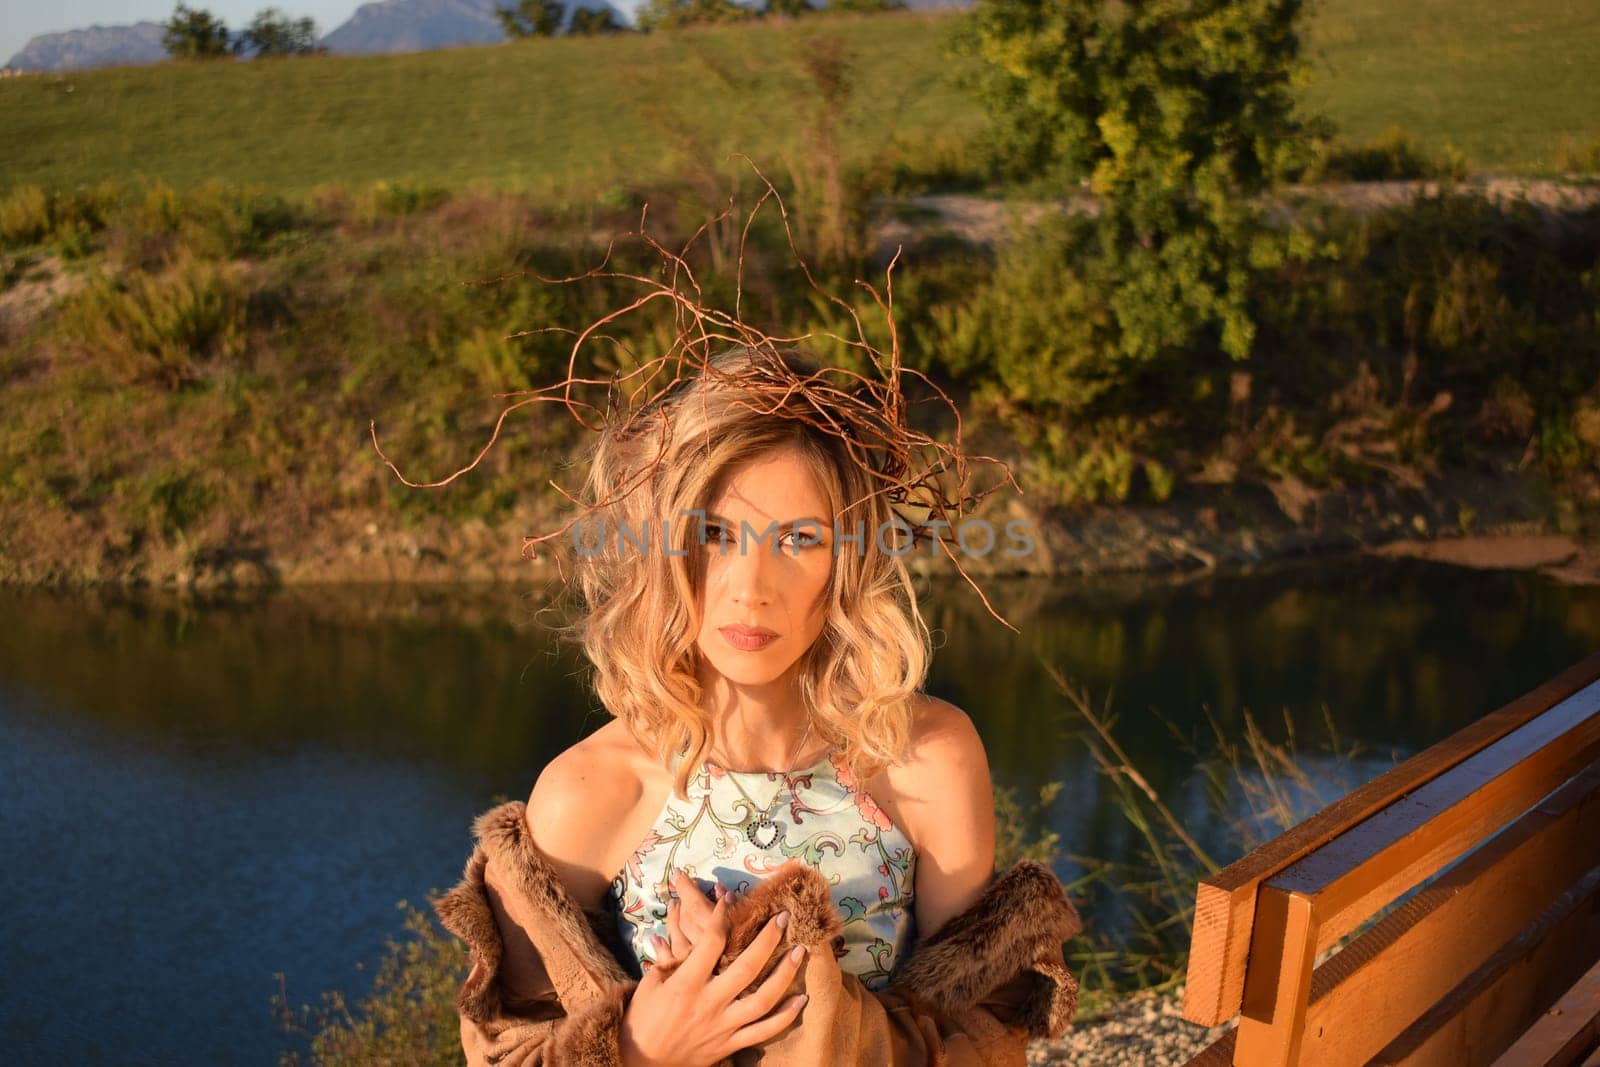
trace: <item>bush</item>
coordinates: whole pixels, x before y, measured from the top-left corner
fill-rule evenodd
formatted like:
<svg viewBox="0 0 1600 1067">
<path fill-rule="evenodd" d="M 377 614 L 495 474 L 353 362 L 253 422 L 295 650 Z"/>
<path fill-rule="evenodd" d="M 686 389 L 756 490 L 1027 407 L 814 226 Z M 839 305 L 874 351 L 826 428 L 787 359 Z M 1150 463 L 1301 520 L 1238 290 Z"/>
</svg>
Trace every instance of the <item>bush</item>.
<svg viewBox="0 0 1600 1067">
<path fill-rule="evenodd" d="M 158 471 L 142 479 L 137 485 L 131 513 L 139 524 L 156 530 L 169 541 L 179 538 L 192 531 L 215 506 L 217 498 L 215 490 L 195 474 Z"/>
<path fill-rule="evenodd" d="M 62 316 L 59 329 L 109 370 L 111 379 L 125 383 L 154 383 L 172 391 L 201 379 L 208 365 L 240 355 L 244 346 L 248 288 L 238 268 L 183 255 L 158 273 L 137 271 L 119 278 L 100 274 L 71 303 Z"/>
<path fill-rule="evenodd" d="M 1600 138 L 1593 138 L 1581 144 L 1569 136 L 1564 138 L 1556 166 L 1561 173 L 1584 175 L 1600 175 Z"/>
<path fill-rule="evenodd" d="M 307 224 L 306 214 L 280 196 L 252 187 L 238 187 L 214 179 L 184 193 L 161 181 L 151 182 L 123 217 L 132 237 L 172 236 L 198 258 L 228 259 L 261 254 L 277 235 Z"/>
<path fill-rule="evenodd" d="M 108 180 L 93 186 L 84 186 L 70 192 L 48 192 L 36 186 L 26 185 L 14 187 L 0 203 L 0 246 L 18 248 L 50 243 L 68 258 L 77 258 L 89 252 L 89 238 L 104 228 L 121 200 L 121 192 L 116 183 Z"/>
<path fill-rule="evenodd" d="M 1090 240 L 1073 243 L 1082 260 L 1057 321 L 1072 320 L 1082 307 L 1108 309 L 1109 317 L 1087 342 L 1093 354 L 1077 359 L 1114 386 L 1158 365 L 1188 370 L 1212 353 L 1243 361 L 1252 351 L 1256 329 L 1252 304 L 1271 271 L 1308 248 L 1265 225 L 1252 199 L 1304 165 L 1311 151 L 1305 124 L 1295 111 L 1294 86 L 1302 71 L 1298 30 L 1302 0 L 1222 0 L 1115 5 L 1098 0 L 980 0 L 965 24 L 960 46 L 982 60 L 976 86 L 991 111 L 1000 158 L 1010 161 L 1014 172 L 1070 195 L 1081 182 L 1097 195 L 1100 210 Z M 1042 299 L 1063 299 L 1051 290 Z"/>
<path fill-rule="evenodd" d="M 398 905 L 408 937 L 402 941 L 387 938 L 385 953 L 378 965 L 371 993 L 351 1010 L 342 992 L 325 992 L 318 1007 L 302 1005 L 298 1013 L 290 1007 L 282 973 L 278 975 L 281 992 L 273 998 L 274 1013 L 284 1031 L 310 1039 L 311 1063 L 327 1066 L 403 1063 L 419 1067 L 458 1067 L 461 1061 L 459 1021 L 454 999 L 466 975 L 468 963 L 466 948 L 427 914 L 401 900 Z M 288 1052 L 279 1057 L 282 1067 L 296 1067 L 306 1061 L 298 1053 Z"/>
<path fill-rule="evenodd" d="M 450 197 L 449 190 L 436 185 L 407 181 L 378 180 L 358 196 L 351 208 L 351 221 L 369 225 L 382 219 L 408 215 L 430 210 L 446 202 Z"/>
<path fill-rule="evenodd" d="M 50 196 L 38 186 L 24 185 L 13 189 L 0 204 L 0 237 L 9 246 L 26 246 L 40 243 L 53 230 Z"/>
<path fill-rule="evenodd" d="M 1440 179 L 1463 180 L 1468 176 L 1468 163 L 1464 154 L 1449 144 L 1435 154 L 1422 147 L 1400 128 L 1391 125 L 1381 137 L 1364 145 L 1348 146 L 1325 144 L 1320 155 L 1303 176 L 1302 181 L 1362 181 Z"/>
</svg>

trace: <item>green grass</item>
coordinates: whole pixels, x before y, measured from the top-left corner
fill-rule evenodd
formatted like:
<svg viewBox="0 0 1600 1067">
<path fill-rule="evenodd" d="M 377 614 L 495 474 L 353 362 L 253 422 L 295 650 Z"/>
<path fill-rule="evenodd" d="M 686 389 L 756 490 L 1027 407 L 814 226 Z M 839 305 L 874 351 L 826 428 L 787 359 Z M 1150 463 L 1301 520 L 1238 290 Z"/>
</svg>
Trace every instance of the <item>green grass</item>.
<svg viewBox="0 0 1600 1067">
<path fill-rule="evenodd" d="M 1560 164 L 1564 138 L 1580 146 L 1600 138 L 1600 5 L 1558 0 L 1519 0 L 1511 4 L 1481 0 L 1312 0 L 1308 53 L 1316 79 L 1306 92 L 1307 102 L 1332 117 L 1348 141 L 1370 141 L 1396 125 L 1435 149 L 1447 141 L 1465 152 L 1474 169 L 1529 174 L 1550 173 Z"/>
<path fill-rule="evenodd" d="M 849 38 L 858 75 L 841 137 L 848 161 L 897 165 L 914 177 L 978 167 L 966 149 L 985 120 L 978 106 L 955 85 L 959 68 L 940 49 L 951 15 L 899 14 L 832 18 L 608 38 L 540 40 L 399 56 L 323 57 L 274 62 L 167 65 L 9 79 L 0 83 L 0 191 L 25 182 L 61 189 L 106 178 L 159 177 L 181 188 L 215 177 L 293 194 L 330 181 L 407 180 L 456 187 L 479 183 L 562 196 L 608 197 L 664 179 L 732 174 L 725 155 L 739 150 L 781 173 L 803 152 L 814 101 L 799 67 L 806 40 L 827 32 Z M 1430 148 L 1453 143 L 1476 169 L 1527 174 L 1551 172 L 1568 148 L 1600 140 L 1600 7 L 1563 0 L 1520 0 L 1512 9 L 1486 0 L 1313 0 L 1307 46 L 1316 73 L 1306 101 L 1330 115 L 1351 142 L 1370 141 L 1396 124 Z"/>
<path fill-rule="evenodd" d="M 873 157 L 896 136 L 919 156 L 942 144 L 958 151 L 982 117 L 954 88 L 938 47 L 949 19 L 928 16 L 818 18 L 797 24 L 715 28 L 669 34 L 542 40 L 396 56 L 308 58 L 274 62 L 180 64 L 8 79 L 0 87 L 0 189 L 23 183 L 64 188 L 99 177 L 159 177 L 181 188 L 214 177 L 295 194 L 323 182 L 404 179 L 460 187 L 474 182 L 552 193 L 634 186 L 709 165 L 727 174 L 726 154 L 741 149 L 779 172 L 800 151 L 809 108 L 798 61 L 807 40 L 827 31 L 847 36 L 857 58 L 857 103 L 846 116 L 848 156 Z"/>
</svg>

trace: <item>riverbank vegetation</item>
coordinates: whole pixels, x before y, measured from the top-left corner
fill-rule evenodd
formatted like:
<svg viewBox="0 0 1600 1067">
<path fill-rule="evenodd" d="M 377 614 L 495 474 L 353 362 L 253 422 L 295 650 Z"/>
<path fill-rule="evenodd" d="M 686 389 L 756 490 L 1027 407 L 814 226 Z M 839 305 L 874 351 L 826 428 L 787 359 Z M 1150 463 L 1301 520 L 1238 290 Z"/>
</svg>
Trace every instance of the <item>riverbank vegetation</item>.
<svg viewBox="0 0 1600 1067">
<path fill-rule="evenodd" d="M 164 547 L 196 555 L 245 544 L 281 551 L 334 511 L 368 513 L 384 527 L 436 517 L 498 525 L 522 507 L 558 504 L 548 484 L 577 440 L 577 426 L 548 404 L 521 413 L 474 472 L 437 491 L 404 487 L 374 453 L 368 423 L 409 479 L 438 480 L 465 465 L 488 438 L 506 393 L 563 377 L 571 337 L 539 330 L 587 326 L 625 298 L 615 282 L 552 285 L 537 279 L 582 273 L 600 260 L 600 240 L 636 227 L 638 203 L 550 210 L 527 197 L 383 183 L 327 186 L 300 200 L 240 187 L 103 186 L 64 195 L 22 186 L 0 202 L 6 269 L 0 300 L 14 330 L 0 353 L 0 373 L 12 403 L 0 429 L 0 534 L 12 562 L 55 559 L 61 581 Z M 1561 215 L 1451 191 L 1366 213 L 1308 199 L 1277 232 L 1315 254 L 1263 266 L 1243 299 L 1255 336 L 1243 359 L 1206 338 L 1135 361 L 1107 345 L 1106 277 L 1083 270 L 1094 220 L 1061 214 L 989 249 L 963 244 L 935 223 L 913 233 L 895 270 L 896 315 L 904 358 L 951 390 L 976 441 L 1012 462 L 1036 509 L 1171 503 L 1264 486 L 1292 513 L 1323 491 L 1382 484 L 1423 491 L 1442 470 L 1507 472 L 1549 490 L 1553 519 L 1577 530 L 1600 496 L 1600 211 Z M 867 204 L 825 200 L 826 183 L 790 183 L 800 243 L 822 289 L 854 303 L 872 330 L 881 322 L 855 278 L 881 279 L 887 249 L 873 247 Z M 796 271 L 775 211 L 752 229 L 745 271 L 751 315 L 787 330 L 844 329 L 844 316 Z M 690 186 L 650 195 L 650 227 L 671 247 L 705 220 Z M 695 247 L 709 284 L 726 286 L 739 232 L 725 222 Z M 627 339 L 642 354 L 663 343 L 665 324 L 641 322 Z M 617 370 L 615 348 L 588 346 L 582 370 Z M 652 252 L 624 242 L 615 264 L 650 270 Z"/>
<path fill-rule="evenodd" d="M 1155 28 L 1083 0 L 1059 0 L 1055 26 L 1017 26 L 988 4 L 961 19 L 903 14 L 538 43 L 543 93 L 506 93 L 534 53 L 492 48 L 412 56 L 93 72 L 79 82 L 19 78 L 0 87 L 21 153 L 39 151 L 38 183 L 12 184 L 0 200 L 0 374 L 14 403 L 0 430 L 0 551 L 9 579 L 77 581 L 132 574 L 153 551 L 186 566 L 247 551 L 264 560 L 310 542 L 331 513 L 380 529 L 429 519 L 498 527 L 557 506 L 550 484 L 578 436 L 549 406 L 525 411 L 471 474 L 429 492 L 403 486 L 373 452 L 369 426 L 412 481 L 440 480 L 463 466 L 489 436 L 504 394 L 561 378 L 571 335 L 628 298 L 616 281 L 549 284 L 595 266 L 610 239 L 640 225 L 673 249 L 714 218 L 689 254 L 712 300 L 730 299 L 743 245 L 747 312 L 771 332 L 848 331 L 850 304 L 880 347 L 889 337 L 860 279 L 883 285 L 895 248 L 894 309 L 902 355 L 959 401 L 971 440 L 1011 463 L 1036 510 L 1191 503 L 1200 522 L 1224 522 L 1234 488 L 1261 488 L 1296 522 L 1314 520 L 1318 495 L 1379 484 L 1421 494 L 1445 470 L 1510 475 L 1536 487 L 1548 519 L 1577 530 L 1600 497 L 1600 213 L 1491 200 L 1449 180 L 1495 159 L 1402 130 L 1361 142 L 1309 108 L 1297 0 L 1197 9 L 1168 27 L 1155 63 L 1140 57 Z M 968 185 L 1028 194 L 1016 226 L 962 234 L 909 193 Z M 1322 197 L 1304 183 L 1328 177 L 1436 177 L 1442 187 L 1386 207 Z M 665 344 L 665 324 L 637 318 L 610 330 L 630 348 L 588 346 L 577 368 L 603 376 Z M 1067 27 L 1103 60 L 1096 67 L 1031 64 L 1015 43 Z M 407 149 L 420 178 L 394 178 L 393 137 L 401 125 L 465 170 L 433 170 Z M 739 225 L 766 187 L 749 162 L 723 158 L 728 147 L 745 148 L 786 199 L 794 245 L 771 206 L 745 237 Z M 633 108 L 615 83 L 558 76 L 578 60 L 644 77 L 652 102 Z M 1352 1 L 1323 12 L 1324 52 L 1378 16 Z M 141 114 L 177 122 L 132 163 L 117 145 L 138 142 Z M 625 241 L 612 265 L 650 271 L 660 257 Z M 1585 27 L 1564 24 L 1568 50 L 1592 47 Z M 1413 28 L 1401 37 L 1422 50 L 1440 31 Z M 1477 516 L 1465 507 L 1445 524 L 1470 531 Z M 951 70 L 921 62 L 922 52 L 952 56 Z M 1548 38 L 1555 9 L 1529 23 Z M 1531 77 L 1540 49 L 1518 51 Z M 1367 57 L 1386 47 L 1355 33 Z M 389 176 L 368 180 L 379 154 Z"/>
</svg>

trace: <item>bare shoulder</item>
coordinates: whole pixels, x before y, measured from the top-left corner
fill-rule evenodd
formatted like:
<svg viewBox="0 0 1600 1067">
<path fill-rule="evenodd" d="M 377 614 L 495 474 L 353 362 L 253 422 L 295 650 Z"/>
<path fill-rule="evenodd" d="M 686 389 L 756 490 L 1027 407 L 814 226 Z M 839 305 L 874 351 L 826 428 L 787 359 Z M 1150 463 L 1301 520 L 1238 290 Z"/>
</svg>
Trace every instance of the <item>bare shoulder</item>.
<svg viewBox="0 0 1600 1067">
<path fill-rule="evenodd" d="M 917 703 L 911 756 L 903 768 L 905 798 L 901 805 L 907 822 L 902 824 L 918 855 L 915 913 L 918 929 L 931 934 L 975 901 L 993 875 L 996 827 L 992 780 L 983 741 L 969 715 L 951 703 L 929 696 Z"/>
<path fill-rule="evenodd" d="M 992 811 L 992 786 L 985 748 L 971 717 L 958 706 L 927 693 L 913 697 L 910 744 L 906 759 L 885 769 L 871 786 L 872 792 L 889 810 L 890 817 L 906 832 L 920 852 L 926 842 L 950 823 L 954 808 L 970 809 L 976 806 Z"/>
<path fill-rule="evenodd" d="M 908 765 L 918 779 L 948 782 L 970 780 L 979 775 L 987 787 L 989 780 L 986 752 L 981 738 L 970 716 L 956 705 L 928 694 L 920 694 L 913 702 L 911 749 Z"/>
<path fill-rule="evenodd" d="M 609 865 L 616 851 L 616 829 L 638 805 L 643 785 L 636 756 L 642 754 L 623 724 L 613 720 L 553 758 L 539 774 L 527 802 L 527 821 L 540 852 L 548 859 L 568 890 L 583 907 L 597 907 L 610 880 Z"/>
</svg>

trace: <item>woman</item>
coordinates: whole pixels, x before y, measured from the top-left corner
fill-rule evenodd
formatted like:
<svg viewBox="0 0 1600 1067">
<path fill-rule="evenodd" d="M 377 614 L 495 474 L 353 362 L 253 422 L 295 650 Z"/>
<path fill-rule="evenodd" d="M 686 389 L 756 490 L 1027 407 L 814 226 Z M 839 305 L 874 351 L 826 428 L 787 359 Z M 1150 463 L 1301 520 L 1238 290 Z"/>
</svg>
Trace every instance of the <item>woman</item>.
<svg viewBox="0 0 1600 1067">
<path fill-rule="evenodd" d="M 811 364 L 787 352 L 744 348 L 722 355 L 601 434 L 590 463 L 589 517 L 575 535 L 585 613 L 577 627 L 612 721 L 550 762 L 528 797 L 481 814 L 464 879 L 435 905 L 445 925 L 472 947 L 472 969 L 457 1000 L 468 1063 L 676 1064 L 1021 1064 L 1029 1038 L 1063 1032 L 1077 1000 L 1060 948 L 1080 924 L 1050 870 L 1026 861 L 995 877 L 993 791 L 982 742 L 963 711 L 920 692 L 930 650 L 896 532 L 907 530 L 883 491 L 883 464 L 865 460 L 876 446 Z"/>
</svg>

